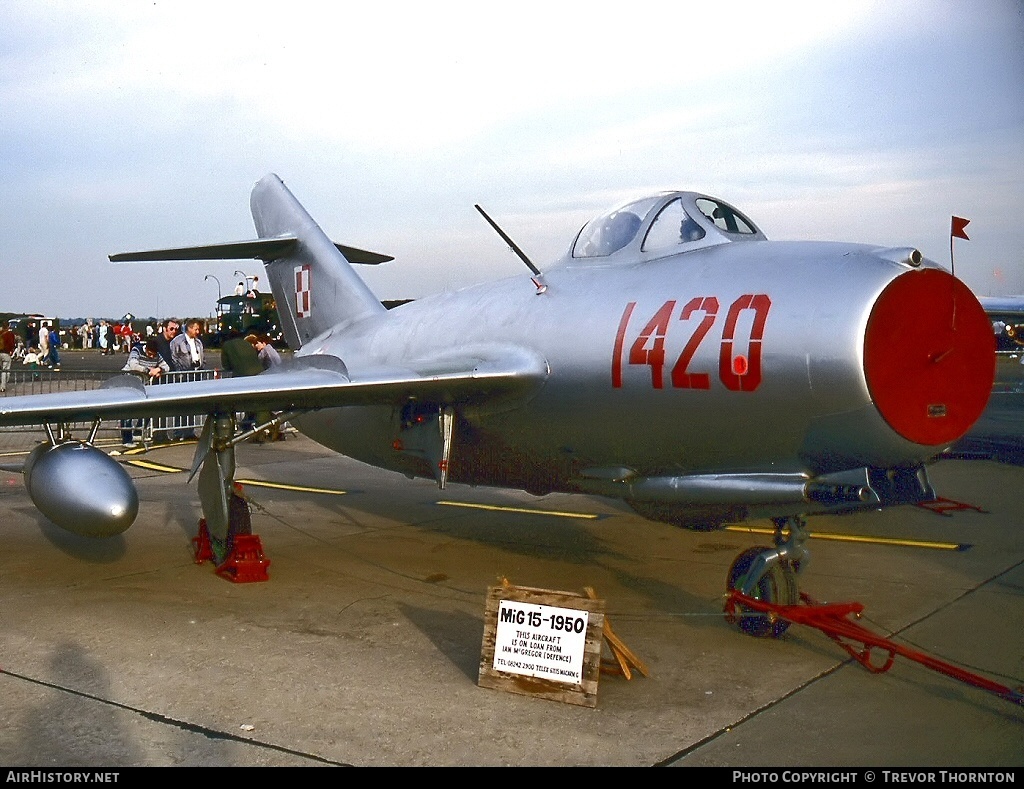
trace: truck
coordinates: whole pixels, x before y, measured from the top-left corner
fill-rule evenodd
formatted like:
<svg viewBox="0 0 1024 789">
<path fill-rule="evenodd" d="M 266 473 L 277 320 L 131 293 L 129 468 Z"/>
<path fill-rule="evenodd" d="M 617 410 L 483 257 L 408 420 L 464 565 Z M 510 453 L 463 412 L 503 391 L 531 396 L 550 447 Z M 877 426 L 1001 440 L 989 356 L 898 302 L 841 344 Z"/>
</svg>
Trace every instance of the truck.
<svg viewBox="0 0 1024 789">
<path fill-rule="evenodd" d="M 231 334 L 236 331 L 246 334 L 264 334 L 270 338 L 274 346 L 280 348 L 286 347 L 280 327 L 280 320 L 273 295 L 269 293 L 258 293 L 253 296 L 243 295 L 231 295 L 220 298 L 217 303 L 214 321 L 210 327 L 203 343 L 211 347 L 220 347 Z"/>
<path fill-rule="evenodd" d="M 208 323 L 203 343 L 209 347 L 219 348 L 232 332 L 238 331 L 244 334 L 264 334 L 270 338 L 272 345 L 280 349 L 288 348 L 280 327 L 280 321 L 274 297 L 269 293 L 258 293 L 254 296 L 242 295 L 224 296 L 218 300 L 214 319 Z M 384 300 L 382 303 L 388 310 L 412 300 L 411 299 Z"/>
<path fill-rule="evenodd" d="M 60 325 L 60 319 L 55 317 L 49 317 L 36 313 L 28 314 L 22 313 L 8 314 L 7 320 L 10 327 L 25 342 L 26 346 L 38 346 L 38 334 L 42 327 L 48 328 L 52 327 L 57 329 L 58 333 L 63 334 Z"/>
</svg>

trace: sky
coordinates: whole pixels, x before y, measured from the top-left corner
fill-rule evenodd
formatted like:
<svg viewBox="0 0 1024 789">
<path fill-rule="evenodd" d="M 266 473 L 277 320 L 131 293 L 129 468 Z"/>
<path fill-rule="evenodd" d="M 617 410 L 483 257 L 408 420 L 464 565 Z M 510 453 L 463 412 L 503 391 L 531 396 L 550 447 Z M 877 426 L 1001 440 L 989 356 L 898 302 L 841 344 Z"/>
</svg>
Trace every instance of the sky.
<svg viewBox="0 0 1024 789">
<path fill-rule="evenodd" d="M 259 177 L 276 171 L 332 240 L 396 256 L 386 265 L 358 269 L 380 299 L 414 298 L 526 272 L 526 268 L 472 207 L 479 202 L 542 270 L 563 255 L 586 220 L 627 199 L 663 189 L 696 190 L 720 197 L 743 211 L 772 239 L 838 240 L 917 248 L 934 261 L 950 266 L 950 216 L 967 217 L 969 241 L 955 241 L 954 269 L 978 295 L 1024 294 L 1024 4 L 1020 0 L 746 1 L 725 4 L 656 0 L 638 7 L 616 2 L 405 2 L 375 3 L 86 0 L 4 0 L 0 16 L 0 312 L 35 312 L 59 317 L 208 316 L 243 274 L 261 273 L 258 261 L 112 264 L 112 253 L 254 238 L 248 195 Z"/>
</svg>

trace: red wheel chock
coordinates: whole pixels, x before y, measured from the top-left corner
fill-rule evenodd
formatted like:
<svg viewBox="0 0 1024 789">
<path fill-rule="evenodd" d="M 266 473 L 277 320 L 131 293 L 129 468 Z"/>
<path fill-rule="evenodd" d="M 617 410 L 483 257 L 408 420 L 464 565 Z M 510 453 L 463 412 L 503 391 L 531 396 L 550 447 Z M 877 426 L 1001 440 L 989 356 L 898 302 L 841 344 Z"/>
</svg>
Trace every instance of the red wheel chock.
<svg viewBox="0 0 1024 789">
<path fill-rule="evenodd" d="M 216 573 L 220 576 L 236 583 L 256 582 L 269 580 L 266 570 L 270 562 L 264 555 L 259 535 L 249 535 L 239 534 L 234 537 L 234 545 L 224 562 L 216 568 Z"/>
<path fill-rule="evenodd" d="M 870 631 L 849 619 L 849 615 L 859 618 L 865 606 L 857 602 L 820 604 L 801 592 L 802 605 L 779 605 L 762 601 L 745 595 L 736 590 L 729 590 L 724 608 L 728 617 L 740 616 L 744 608 L 818 629 L 840 646 L 853 658 L 872 673 L 884 673 L 890 669 L 899 655 L 952 678 L 989 692 L 1014 703 L 1024 706 L 1024 689 L 1013 689 L 926 654 L 902 645 Z M 879 666 L 871 661 L 874 648 L 885 654 L 884 662 Z"/>
<path fill-rule="evenodd" d="M 256 582 L 269 580 L 267 572 L 270 562 L 264 555 L 259 535 L 237 534 L 232 538 L 232 549 L 223 563 L 216 567 L 216 573 L 222 577 L 237 583 Z M 197 536 L 191 539 L 193 547 L 195 564 L 201 564 L 208 560 L 217 561 L 212 549 L 209 534 L 205 519 L 200 519 Z"/>
<path fill-rule="evenodd" d="M 198 532 L 196 537 L 192 538 L 191 542 L 193 546 L 194 556 L 194 560 L 196 564 L 201 564 L 205 561 L 215 559 L 212 549 L 207 525 L 205 519 L 200 519 Z"/>
</svg>

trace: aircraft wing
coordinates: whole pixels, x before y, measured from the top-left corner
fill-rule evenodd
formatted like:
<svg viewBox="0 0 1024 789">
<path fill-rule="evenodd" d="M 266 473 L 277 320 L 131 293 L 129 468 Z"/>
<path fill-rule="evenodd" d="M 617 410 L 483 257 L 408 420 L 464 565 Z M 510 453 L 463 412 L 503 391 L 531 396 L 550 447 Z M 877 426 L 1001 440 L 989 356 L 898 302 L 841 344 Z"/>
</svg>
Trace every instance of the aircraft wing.
<svg viewBox="0 0 1024 789">
<path fill-rule="evenodd" d="M 97 419 L 124 419 L 221 412 L 306 410 L 355 405 L 403 403 L 411 398 L 453 404 L 481 403 L 507 399 L 528 399 L 547 377 L 547 364 L 542 358 L 521 349 L 509 349 L 497 352 L 465 352 L 447 357 L 437 357 L 401 368 L 381 368 L 351 376 L 340 358 L 326 355 L 302 356 L 261 375 L 147 386 L 133 375 L 115 376 L 96 390 L 11 397 L 0 400 L 0 426 L 82 422 Z"/>
</svg>

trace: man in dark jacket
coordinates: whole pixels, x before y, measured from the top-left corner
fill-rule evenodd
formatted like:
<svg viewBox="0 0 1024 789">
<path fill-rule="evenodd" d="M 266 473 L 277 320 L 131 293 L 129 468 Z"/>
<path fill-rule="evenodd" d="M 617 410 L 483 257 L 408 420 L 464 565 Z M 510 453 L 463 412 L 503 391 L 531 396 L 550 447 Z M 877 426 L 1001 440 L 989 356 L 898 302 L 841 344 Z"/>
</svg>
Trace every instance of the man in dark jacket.
<svg viewBox="0 0 1024 789">
<path fill-rule="evenodd" d="M 241 332 L 233 329 L 221 348 L 221 364 L 223 369 L 234 377 L 257 375 L 263 371 L 263 366 L 253 345 L 246 341 Z M 271 416 L 269 412 L 260 412 L 256 413 L 247 413 L 241 426 L 244 431 L 253 429 L 257 424 L 261 424 L 269 420 Z M 262 433 L 253 438 L 255 443 L 263 443 L 265 439 Z"/>
<path fill-rule="evenodd" d="M 165 322 L 160 332 L 155 335 L 159 355 L 173 370 L 172 359 L 172 354 L 170 348 L 170 343 L 177 335 L 180 328 L 180 321 L 169 317 Z"/>
</svg>

